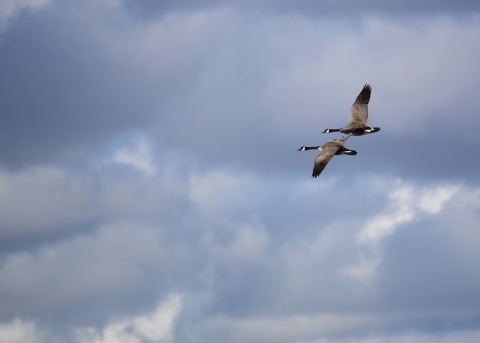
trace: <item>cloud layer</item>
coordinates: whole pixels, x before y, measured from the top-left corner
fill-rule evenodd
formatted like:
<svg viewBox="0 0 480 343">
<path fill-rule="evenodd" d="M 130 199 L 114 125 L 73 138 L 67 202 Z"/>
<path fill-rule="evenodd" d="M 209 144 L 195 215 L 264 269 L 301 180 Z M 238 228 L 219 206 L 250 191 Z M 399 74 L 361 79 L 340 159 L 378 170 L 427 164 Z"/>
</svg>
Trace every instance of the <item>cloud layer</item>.
<svg viewBox="0 0 480 343">
<path fill-rule="evenodd" d="M 26 342 L 121 343 L 175 342 L 443 343 L 476 341 L 480 335 L 478 250 L 480 211 L 479 161 L 476 157 L 480 76 L 480 13 L 476 2 L 406 3 L 280 1 L 180 1 L 172 5 L 152 1 L 114 0 L 105 2 L 7 1 L 0 10 L 0 343 Z M 334 158 L 317 180 L 310 177 L 315 153 L 295 151 L 301 145 L 318 145 L 338 136 L 319 133 L 324 129 L 344 126 L 349 108 L 365 83 L 373 85 L 369 123 L 383 129 L 376 134 L 348 139 L 348 147 L 358 151 L 358 156 Z"/>
<path fill-rule="evenodd" d="M 475 262 L 479 258 L 475 243 L 479 220 L 480 190 L 458 184 L 421 186 L 411 182 L 383 179 L 357 180 L 347 188 L 341 187 L 342 179 L 316 180 L 312 187 L 300 178 L 287 186 L 285 178 L 268 181 L 253 175 L 225 170 L 198 171 L 189 167 L 176 179 L 169 177 L 185 167 L 181 162 L 170 162 L 167 174 L 147 175 L 133 165 L 129 171 L 121 165 L 92 170 L 83 176 L 85 185 L 97 178 L 96 188 L 86 189 L 67 187 L 62 198 L 74 201 L 76 212 L 96 215 L 75 217 L 65 210 L 59 215 L 45 207 L 43 226 L 35 227 L 36 243 L 30 242 L 33 234 L 28 230 L 7 234 L 6 239 L 16 245 L 6 246 L 0 270 L 0 286 L 4 295 L 1 313 L 6 331 L 28 336 L 34 330 L 58 338 L 59 334 L 42 323 L 43 313 L 56 318 L 78 342 L 106 342 L 189 341 L 195 337 L 210 341 L 245 341 L 260 342 L 325 340 L 335 342 L 342 337 L 355 337 L 359 342 L 373 334 L 381 341 L 397 337 L 396 330 L 419 329 L 428 341 L 444 319 L 459 330 L 476 326 L 477 291 L 480 281 Z M 78 178 L 72 171 L 64 170 L 59 185 L 70 185 Z M 167 299 L 174 292 L 182 296 L 170 298 L 160 309 L 151 308 L 152 299 Z M 170 333 L 157 339 L 147 338 L 151 326 Z M 38 318 L 38 323 L 9 319 L 12 313 L 21 313 L 27 318 Z M 56 197 L 55 193 L 45 191 L 44 204 L 59 208 L 48 196 Z M 369 193 L 368 201 L 362 204 L 350 194 Z M 103 203 L 77 202 L 79 191 L 85 199 L 103 199 Z M 10 218 L 10 226 L 21 228 L 24 218 Z M 114 188 L 122 189 L 130 197 L 119 200 Z M 51 171 L 37 171 L 33 174 L 40 180 Z M 171 187 L 177 188 L 176 195 L 166 191 Z M 157 319 L 171 324 L 151 324 Z M 33 178 L 32 173 L 24 173 L 26 178 Z M 65 217 L 72 222 L 65 227 Z M 50 228 L 58 228 L 54 236 Z"/>
</svg>

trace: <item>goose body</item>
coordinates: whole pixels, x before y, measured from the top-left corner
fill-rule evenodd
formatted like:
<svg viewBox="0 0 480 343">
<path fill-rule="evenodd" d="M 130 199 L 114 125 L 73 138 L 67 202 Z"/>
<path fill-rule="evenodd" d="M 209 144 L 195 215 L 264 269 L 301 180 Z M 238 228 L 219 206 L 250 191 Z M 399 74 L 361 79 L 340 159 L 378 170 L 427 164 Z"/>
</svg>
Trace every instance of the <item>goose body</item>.
<svg viewBox="0 0 480 343">
<path fill-rule="evenodd" d="M 368 114 L 368 105 L 371 95 L 372 89 L 370 85 L 366 84 L 363 88 L 350 109 L 350 119 L 347 125 L 340 129 L 326 129 L 321 133 L 340 132 L 347 135 L 360 136 L 380 131 L 380 127 L 373 127 L 367 126 Z"/>
<path fill-rule="evenodd" d="M 321 152 L 316 158 L 314 164 L 312 175 L 315 178 L 319 176 L 327 165 L 334 155 L 340 155 L 344 154 L 351 155 L 355 155 L 358 153 L 356 151 L 345 148 L 345 141 L 349 138 L 348 137 L 338 138 L 334 139 L 320 146 L 310 147 L 303 146 L 297 150 L 299 151 L 314 150 L 320 150 Z"/>
</svg>

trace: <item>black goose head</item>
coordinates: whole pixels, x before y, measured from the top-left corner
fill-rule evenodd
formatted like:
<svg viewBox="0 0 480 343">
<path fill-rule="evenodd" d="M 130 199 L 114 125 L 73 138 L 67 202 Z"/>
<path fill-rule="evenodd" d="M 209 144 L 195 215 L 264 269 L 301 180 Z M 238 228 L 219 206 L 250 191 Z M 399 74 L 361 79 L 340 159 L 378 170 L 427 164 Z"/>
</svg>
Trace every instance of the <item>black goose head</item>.
<svg viewBox="0 0 480 343">
<path fill-rule="evenodd" d="M 302 146 L 301 148 L 297 149 L 297 151 L 302 151 L 311 150 L 313 149 L 318 150 L 320 147 L 321 146 L 311 147 Z"/>
<path fill-rule="evenodd" d="M 329 128 L 325 129 L 322 133 L 327 133 L 336 132 L 340 132 L 341 129 L 330 129 Z"/>
</svg>

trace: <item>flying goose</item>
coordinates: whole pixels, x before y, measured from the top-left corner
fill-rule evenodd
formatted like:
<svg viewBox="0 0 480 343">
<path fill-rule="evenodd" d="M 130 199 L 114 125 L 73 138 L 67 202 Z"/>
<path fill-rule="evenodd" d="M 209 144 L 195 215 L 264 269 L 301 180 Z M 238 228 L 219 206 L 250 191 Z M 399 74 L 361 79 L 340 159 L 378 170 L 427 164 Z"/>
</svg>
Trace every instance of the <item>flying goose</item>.
<svg viewBox="0 0 480 343">
<path fill-rule="evenodd" d="M 303 151 L 315 149 L 322 152 L 316 157 L 312 174 L 311 176 L 315 178 L 320 175 L 328 163 L 333 157 L 335 155 L 347 154 L 348 155 L 355 155 L 358 153 L 356 151 L 345 148 L 345 141 L 349 138 L 347 137 L 337 138 L 332 140 L 320 146 L 310 147 L 303 146 L 297 150 L 299 151 Z"/>
<path fill-rule="evenodd" d="M 372 90 L 371 86 L 366 83 L 350 109 L 350 120 L 346 126 L 340 129 L 327 129 L 321 133 L 340 132 L 349 135 L 356 136 L 360 136 L 380 131 L 380 127 L 373 127 L 367 126 L 368 114 L 368 105 L 370 98 Z"/>
</svg>

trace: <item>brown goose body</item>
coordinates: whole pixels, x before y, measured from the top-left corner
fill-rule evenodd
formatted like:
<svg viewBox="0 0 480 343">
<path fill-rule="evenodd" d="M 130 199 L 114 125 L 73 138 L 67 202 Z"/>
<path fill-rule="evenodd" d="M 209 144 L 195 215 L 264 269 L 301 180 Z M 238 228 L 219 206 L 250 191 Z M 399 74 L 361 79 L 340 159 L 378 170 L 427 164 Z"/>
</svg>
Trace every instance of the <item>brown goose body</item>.
<svg viewBox="0 0 480 343">
<path fill-rule="evenodd" d="M 356 136 L 360 136 L 380 131 L 380 127 L 373 127 L 367 126 L 368 114 L 368 105 L 370 100 L 372 89 L 370 85 L 366 84 L 363 88 L 350 109 L 350 119 L 347 125 L 340 129 L 327 129 L 322 133 L 339 132 L 349 135 Z"/>
<path fill-rule="evenodd" d="M 312 147 L 306 147 L 304 146 L 298 149 L 298 151 L 314 150 L 320 150 L 321 152 L 316 158 L 314 164 L 312 175 L 315 178 L 319 176 L 333 157 L 333 156 L 345 154 L 350 155 L 357 155 L 357 151 L 345 148 L 345 141 L 349 138 L 347 137 L 334 139 L 320 146 Z"/>
</svg>

